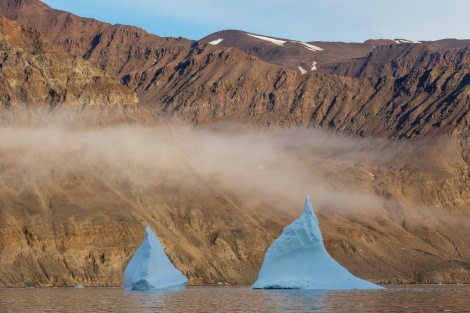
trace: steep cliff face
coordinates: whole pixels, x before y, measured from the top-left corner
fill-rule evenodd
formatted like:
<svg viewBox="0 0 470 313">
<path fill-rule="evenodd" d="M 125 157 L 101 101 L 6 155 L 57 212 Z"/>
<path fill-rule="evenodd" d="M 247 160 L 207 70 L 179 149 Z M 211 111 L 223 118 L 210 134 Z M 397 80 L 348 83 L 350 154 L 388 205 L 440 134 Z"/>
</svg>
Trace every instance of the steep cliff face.
<svg viewBox="0 0 470 313">
<path fill-rule="evenodd" d="M 388 283 L 405 283 L 468 282 L 470 249 L 468 241 L 470 179 L 459 144 L 451 140 L 407 143 L 340 137 L 311 130 L 264 132 L 236 135 L 224 126 L 221 130 L 186 129 L 173 126 L 166 128 L 130 126 L 87 129 L 56 127 L 3 127 L 0 133 L 1 163 L 0 202 L 0 286 L 105 285 L 121 286 L 124 267 L 143 239 L 146 222 L 156 231 L 174 265 L 187 276 L 190 284 L 250 284 L 254 282 L 268 246 L 301 211 L 303 196 L 310 194 L 315 204 L 326 246 L 331 255 L 356 275 L 375 282 Z"/>
<path fill-rule="evenodd" d="M 388 77 L 365 79 L 358 79 L 341 76 L 319 74 L 304 75 L 265 63 L 236 49 L 229 49 L 219 52 L 201 42 L 194 45 L 186 60 L 178 65 L 175 72 L 166 75 L 162 74 L 140 95 L 145 104 L 153 99 L 159 99 L 157 111 L 189 121 L 199 123 L 206 123 L 216 120 L 248 120 L 263 126 L 276 125 L 280 126 L 301 125 L 328 128 L 345 133 L 367 136 L 421 138 L 425 136 L 444 135 L 464 136 L 468 133 L 469 115 L 468 75 L 470 74 L 468 66 L 457 66 L 421 70 L 417 69 L 399 79 Z"/>
<path fill-rule="evenodd" d="M 65 50 L 85 58 L 136 91 L 142 104 L 159 116 L 174 117 L 195 123 L 205 123 L 221 119 L 250 121 L 262 126 L 273 125 L 300 125 L 330 128 L 342 132 L 365 136 L 373 134 L 384 137 L 420 138 L 429 135 L 441 134 L 466 135 L 468 122 L 467 98 L 468 40 L 443 40 L 431 42 L 413 43 L 402 40 L 371 40 L 361 44 L 335 43 L 303 43 L 286 41 L 280 45 L 244 32 L 227 31 L 210 35 L 201 42 L 194 42 L 180 38 L 161 38 L 134 27 L 102 23 L 91 19 L 83 19 L 66 12 L 54 10 L 38 1 L 31 1 L 32 5 L 0 6 L 2 14 L 13 16 L 19 21 L 38 28 Z M 304 75 L 297 70 L 291 71 L 277 65 L 261 61 L 257 56 L 267 61 L 288 66 L 281 62 L 296 54 L 301 60 L 305 56 L 318 58 L 318 69 Z M 249 55 L 223 45 L 240 47 L 256 56 Z M 225 39 L 216 45 L 206 43 L 213 39 Z M 32 19 L 32 14 L 40 14 L 44 18 Z M 280 59 L 272 59 L 273 55 L 282 55 Z M 260 50 L 251 48 L 262 43 Z M 320 73 L 335 73 L 340 75 L 326 75 Z M 309 45 L 321 48 L 314 51 Z M 276 54 L 273 49 L 284 51 Z"/>
<path fill-rule="evenodd" d="M 85 107 L 121 108 L 127 105 L 134 106 L 139 102 L 136 95 L 104 72 L 97 69 L 83 59 L 71 56 L 57 48 L 37 31 L 20 25 L 0 16 L 0 38 L 2 54 L 0 77 L 0 101 L 3 107 L 11 109 L 23 107 L 41 107 L 45 105 L 52 109 L 56 107 L 73 107 L 81 109 Z"/>
<path fill-rule="evenodd" d="M 374 45 L 380 45 L 386 43 L 377 41 L 369 41 L 362 43 L 322 42 L 300 42 L 287 39 L 273 38 L 235 30 L 224 30 L 208 35 L 200 40 L 219 47 L 233 48 L 237 48 L 266 62 L 279 65 L 288 69 L 302 73 L 311 73 L 317 71 L 325 65 L 343 62 L 349 62 L 364 57 L 374 49 Z M 394 43 L 393 41 L 387 41 L 388 45 Z"/>
<path fill-rule="evenodd" d="M 371 78 L 385 76 L 400 78 L 416 70 L 422 71 L 437 68 L 455 67 L 462 65 L 468 65 L 470 61 L 467 51 L 470 44 L 470 40 L 464 40 L 448 39 L 433 41 L 413 42 L 401 39 L 393 40 L 368 40 L 362 43 L 328 42 L 311 42 L 305 43 L 289 40 L 256 35 L 241 31 L 227 30 L 211 34 L 201 40 L 220 47 L 228 47 L 237 48 L 266 62 L 280 65 L 291 70 L 306 74 L 315 72 L 353 77 Z"/>
<path fill-rule="evenodd" d="M 7 0 L 0 3 L 0 7 L 1 15 L 17 22 L 20 24 L 29 26 L 38 30 L 47 36 L 54 43 L 61 43 L 64 48 L 73 55 L 82 56 L 84 52 L 92 48 L 92 40 L 97 34 L 110 26 L 110 24 L 105 23 L 92 19 L 82 18 L 65 11 L 55 10 L 38 0 L 19 1 L 15 0 Z"/>
<path fill-rule="evenodd" d="M 89 130 L 49 127 L 10 127 L 1 127 L 0 144 L 2 151 L 0 158 L 1 169 L 0 198 L 0 286 L 69 286 L 78 284 L 96 286 L 121 286 L 124 268 L 145 235 L 144 230 L 146 222 L 155 230 L 173 263 L 189 278 L 191 284 L 251 283 L 263 258 L 264 252 L 283 226 L 283 219 L 290 215 L 269 207 L 270 201 L 247 207 L 244 199 L 214 182 L 212 178 L 198 173 L 197 163 L 186 159 L 179 151 L 180 139 L 160 135 L 165 129 L 157 128 L 121 127 Z M 168 160 L 162 159 L 163 151 L 172 151 Z"/>
<path fill-rule="evenodd" d="M 113 25 L 92 19 L 82 18 L 67 12 L 52 9 L 38 0 L 31 2 L 35 5 L 10 5 L 13 0 L 9 0 L 0 5 L 0 14 L 12 19 L 21 24 L 30 26 L 42 32 L 53 42 L 65 51 L 88 60 L 91 64 L 113 76 L 130 88 L 139 92 L 143 90 L 142 85 L 147 85 L 167 66 L 181 62 L 189 51 L 192 41 L 181 38 L 164 38 L 150 34 L 143 30 L 136 27 L 120 25 Z"/>
<path fill-rule="evenodd" d="M 365 56 L 349 62 L 339 62 L 335 64 L 326 64 L 318 66 L 320 72 L 364 78 L 386 76 L 401 78 L 413 72 L 419 71 L 421 72 L 434 69 L 451 69 L 455 70 L 462 66 L 468 66 L 470 63 L 470 55 L 469 50 L 470 42 L 466 41 L 461 42 L 455 41 L 455 47 L 444 48 L 440 49 L 440 45 L 436 42 L 420 43 L 406 43 L 377 46 Z"/>
<path fill-rule="evenodd" d="M 358 276 L 377 282 L 470 282 L 468 231 L 470 194 L 468 124 L 469 74 L 466 46 L 454 42 L 426 43 L 428 50 L 417 44 L 376 41 L 355 45 L 310 43 L 325 49 L 312 54 L 334 50 L 323 69 L 339 75 L 325 75 L 319 68 L 306 76 L 297 69 L 289 70 L 270 59 L 265 62 L 238 49 L 183 39 L 159 38 L 134 27 L 107 24 L 51 9 L 37 0 L 0 2 L 0 13 L 39 30 L 53 43 L 34 30 L 1 18 L 1 36 L 0 102 L 9 109 L 34 106 L 51 108 L 68 107 L 82 111 L 83 106 L 116 109 L 136 106 L 135 95 L 110 77 L 135 90 L 144 106 L 152 110 L 150 117 L 176 118 L 199 126 L 188 130 L 171 124 L 167 129 L 139 125 L 112 128 L 100 118 L 92 125 L 68 128 L 10 124 L 0 129 L 0 286 L 53 285 L 121 285 L 123 269 L 144 236 L 145 221 L 150 224 L 164 244 L 173 263 L 189 278 L 190 284 L 219 283 L 253 283 L 267 247 L 298 214 L 306 194 L 310 192 L 330 254 Z M 319 127 L 336 134 L 348 134 L 345 138 L 314 132 Z M 301 55 L 306 46 L 297 42 L 289 47 Z M 302 127 L 306 131 L 290 136 L 291 127 Z M 41 125 L 57 125 L 49 114 Z M 266 44 L 259 52 L 271 56 L 272 49 Z M 355 55 L 350 60 L 341 55 L 344 48 Z M 225 121 L 246 123 L 240 129 Z M 257 131 L 267 128 L 271 131 L 260 135 Z M 124 120 L 133 116 L 124 111 Z M 60 51 L 56 45 L 76 56 Z"/>
<path fill-rule="evenodd" d="M 136 186 L 122 186 L 115 181 L 104 181 L 91 174 L 84 179 L 73 177 L 72 186 L 56 187 L 62 182 L 50 179 L 47 183 L 55 186 L 52 191 L 45 182 L 24 186 L 10 185 L 8 189 L 2 188 L 2 197 L 18 196 L 16 203 L 3 203 L 1 229 L 0 286 L 71 286 L 79 284 L 93 286 L 121 286 L 123 281 L 123 271 L 136 249 L 143 240 L 146 221 L 155 228 L 173 264 L 189 278 L 191 284 L 249 284 L 257 274 L 257 267 L 262 261 L 264 253 L 273 237 L 274 230 L 279 231 L 281 225 L 270 221 L 266 215 L 246 220 L 247 213 L 223 198 L 202 198 L 196 195 L 181 195 L 176 199 L 174 190 L 169 196 L 159 193 L 155 196 L 148 191 L 135 195 L 129 195 L 129 189 Z"/>
</svg>

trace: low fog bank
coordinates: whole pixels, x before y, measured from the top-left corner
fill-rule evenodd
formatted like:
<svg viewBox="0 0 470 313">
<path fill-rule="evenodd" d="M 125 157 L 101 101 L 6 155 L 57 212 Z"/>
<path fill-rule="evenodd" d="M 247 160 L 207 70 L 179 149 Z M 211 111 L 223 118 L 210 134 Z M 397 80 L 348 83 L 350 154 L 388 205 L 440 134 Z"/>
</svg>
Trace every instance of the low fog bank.
<svg viewBox="0 0 470 313">
<path fill-rule="evenodd" d="M 276 129 L 236 132 L 237 126 L 220 124 L 213 128 L 207 128 L 178 125 L 144 127 L 136 125 L 116 125 L 99 128 L 86 128 L 68 127 L 64 124 L 43 124 L 34 126 L 0 126 L 0 173 L 5 185 L 18 184 L 23 185 L 73 175 L 83 176 L 98 175 L 105 180 L 120 182 L 126 181 L 146 192 L 163 185 L 193 192 L 210 192 L 215 189 L 228 190 L 250 205 L 262 202 L 269 203 L 266 199 L 280 199 L 284 203 L 293 203 L 289 210 L 296 210 L 294 214 L 300 213 L 306 195 L 310 195 L 316 211 L 332 210 L 343 213 L 380 211 L 386 203 L 396 201 L 376 191 L 381 188 L 378 180 L 385 169 L 401 168 L 416 162 L 419 156 L 410 154 L 419 151 L 423 156 L 435 150 L 445 150 L 448 143 L 426 143 L 417 148 L 413 144 L 373 138 L 369 139 L 341 136 L 314 129 Z"/>
</svg>

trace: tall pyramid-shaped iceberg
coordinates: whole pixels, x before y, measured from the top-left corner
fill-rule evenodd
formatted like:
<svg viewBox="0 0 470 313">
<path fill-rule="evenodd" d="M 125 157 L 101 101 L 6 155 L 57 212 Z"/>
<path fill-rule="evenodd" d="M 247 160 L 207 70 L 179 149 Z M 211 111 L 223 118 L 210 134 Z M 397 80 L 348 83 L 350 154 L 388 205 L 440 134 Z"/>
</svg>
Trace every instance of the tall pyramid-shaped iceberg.
<svg viewBox="0 0 470 313">
<path fill-rule="evenodd" d="M 145 230 L 146 236 L 141 245 L 137 250 L 131 259 L 124 272 L 124 290 L 131 290 L 147 291 L 151 290 L 183 290 L 187 282 L 187 278 L 178 270 L 173 265 L 166 255 L 162 245 L 151 229 L 147 226 Z"/>
<path fill-rule="evenodd" d="M 292 223 L 284 228 L 283 232 L 272 244 L 266 252 L 264 261 L 256 281 L 251 288 L 256 289 L 323 289 L 330 290 L 353 289 L 379 289 L 383 288 L 353 275 L 331 257 L 325 249 L 321 232 L 308 195 L 305 200 L 304 213 Z"/>
</svg>

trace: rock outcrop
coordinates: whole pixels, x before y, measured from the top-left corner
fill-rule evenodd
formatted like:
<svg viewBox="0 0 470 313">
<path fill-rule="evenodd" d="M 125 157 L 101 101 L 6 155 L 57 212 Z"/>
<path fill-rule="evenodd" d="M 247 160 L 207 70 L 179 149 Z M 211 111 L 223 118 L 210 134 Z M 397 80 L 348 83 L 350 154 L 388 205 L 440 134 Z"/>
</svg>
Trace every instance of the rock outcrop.
<svg viewBox="0 0 470 313">
<path fill-rule="evenodd" d="M 25 4 L 13 5 L 16 0 L 8 0 L 0 5 L 0 14 L 17 22 L 37 29 L 65 51 L 87 60 L 96 67 L 105 71 L 116 78 L 130 88 L 138 92 L 144 90 L 144 86 L 155 80 L 158 75 L 167 66 L 176 65 L 183 60 L 191 47 L 192 41 L 182 38 L 164 38 L 150 34 L 137 27 L 121 25 L 113 25 L 92 19 L 79 17 L 68 12 L 53 9 L 38 0 L 31 0 L 29 5 Z"/>
<path fill-rule="evenodd" d="M 328 42 L 309 42 L 305 43 L 286 39 L 273 38 L 255 35 L 246 32 L 233 30 L 227 30 L 211 34 L 200 40 L 222 47 L 237 48 L 266 62 L 280 65 L 286 68 L 305 74 L 314 72 L 352 77 L 375 78 L 383 76 L 402 77 L 416 70 L 424 71 L 436 68 L 455 68 L 461 65 L 468 65 L 470 61 L 468 54 L 470 40 L 447 39 L 431 41 L 414 42 L 402 39 L 390 40 L 368 40 L 362 43 Z"/>
<path fill-rule="evenodd" d="M 468 50 L 469 42 L 464 40 L 445 40 L 417 43 L 401 40 L 371 40 L 361 44 L 312 42 L 304 43 L 287 41 L 281 46 L 243 32 L 227 31 L 210 35 L 199 43 L 181 38 L 161 38 L 135 27 L 109 24 L 78 17 L 70 13 L 52 9 L 37 0 L 13 6 L 10 0 L 0 6 L 0 13 L 36 28 L 44 33 L 55 43 L 70 53 L 84 58 L 116 78 L 136 92 L 142 105 L 159 116 L 181 119 L 193 123 L 206 123 L 216 120 L 243 120 L 263 126 L 272 125 L 292 126 L 297 125 L 320 127 L 361 136 L 367 136 L 419 138 L 437 134 L 465 135 L 468 129 L 467 90 L 467 77 L 470 60 Z M 296 59 L 295 54 L 319 57 L 318 70 L 303 74 L 295 67 L 292 71 L 280 66 L 293 67 L 283 63 L 280 59 Z M 282 49 L 284 57 L 274 60 L 272 49 Z M 218 37 L 225 39 L 216 46 L 207 42 Z M 308 45 L 317 46 L 324 50 L 314 51 Z M 264 49 L 249 48 L 262 43 Z M 39 13 L 41 19 L 31 18 Z M 253 54 L 243 53 L 237 47 Z"/>
<path fill-rule="evenodd" d="M 144 236 L 141 231 L 146 220 L 161 239 L 173 264 L 189 279 L 189 284 L 249 284 L 254 281 L 267 247 L 298 214 L 288 192 L 299 192 L 290 188 L 299 175 L 303 186 L 316 191 L 314 199 L 328 252 L 355 275 L 377 283 L 402 283 L 470 282 L 468 228 L 470 196 L 469 155 L 469 70 L 466 42 L 449 40 L 419 44 L 381 40 L 357 44 L 308 42 L 325 50 L 312 52 L 303 43 L 293 43 L 282 53 L 302 55 L 299 47 L 324 58 L 323 64 L 318 60 L 317 69 L 304 74 L 297 68 L 274 60 L 268 43 L 250 55 L 238 48 L 176 38 L 160 38 L 135 27 L 107 24 L 50 8 L 38 0 L 8 0 L 0 3 L 0 14 L 18 23 L 1 17 L 0 115 L 9 124 L 0 130 L 0 286 L 122 285 L 122 271 Z M 135 123 L 112 127 L 101 116 L 91 123 L 55 126 L 47 113 L 41 126 L 14 123 L 5 115 L 16 108 L 30 109 L 34 106 L 54 111 L 65 108 L 86 113 L 92 107 L 122 112 L 120 120 Z M 214 149 L 212 136 L 180 138 L 185 132 L 170 121 L 168 129 L 154 128 L 155 119 L 178 119 L 197 126 L 190 133 L 200 130 L 225 132 Z M 145 129 L 133 110 L 145 111 L 143 119 L 154 124 Z M 271 137 L 258 136 L 259 129 L 280 130 Z M 233 131 L 222 121 L 241 122 L 244 126 Z M 307 131 L 291 138 L 287 135 L 293 126 Z M 232 141 L 234 134 L 251 132 L 253 137 Z M 265 151 L 254 149 L 275 145 L 264 165 Z M 256 165 L 240 162 L 253 154 Z M 330 138 L 313 131 L 318 128 L 330 132 Z M 352 58 L 336 59 L 347 49 Z M 178 161 L 177 166 L 169 166 L 168 160 Z M 209 165 L 225 165 L 215 171 Z M 175 151 L 183 153 L 183 157 L 174 158 Z M 293 164 L 287 171 L 280 170 L 287 164 Z M 152 137 L 167 132 L 163 139 Z M 272 156 L 284 155 L 281 162 Z M 321 144 L 310 145 L 318 137 Z M 245 139 L 249 144 L 239 145 Z"/>
<path fill-rule="evenodd" d="M 136 106 L 138 99 L 135 94 L 103 71 L 96 68 L 81 58 L 72 56 L 58 48 L 36 30 L 18 24 L 4 17 L 0 17 L 0 40 L 2 56 L 0 62 L 0 101 L 2 109 L 37 108 L 46 107 L 50 109 L 61 107 L 80 110 L 89 107 L 98 107 L 102 109 L 121 109 L 127 106 Z"/>
<path fill-rule="evenodd" d="M 162 75 L 140 95 L 144 102 L 156 99 L 160 100 L 159 112 L 196 123 L 207 123 L 216 120 L 238 120 L 249 121 L 265 127 L 270 125 L 285 126 L 297 125 L 326 128 L 345 133 L 363 136 L 374 136 L 394 138 L 422 138 L 426 136 L 442 135 L 467 136 L 470 118 L 468 84 L 470 69 L 468 65 L 421 70 L 417 69 L 398 79 L 386 76 L 381 78 L 359 79 L 336 75 L 316 74 L 304 75 L 263 62 L 236 49 L 229 49 L 219 52 L 206 48 L 207 44 L 196 43 L 184 64 L 180 63 L 168 78 Z"/>
</svg>

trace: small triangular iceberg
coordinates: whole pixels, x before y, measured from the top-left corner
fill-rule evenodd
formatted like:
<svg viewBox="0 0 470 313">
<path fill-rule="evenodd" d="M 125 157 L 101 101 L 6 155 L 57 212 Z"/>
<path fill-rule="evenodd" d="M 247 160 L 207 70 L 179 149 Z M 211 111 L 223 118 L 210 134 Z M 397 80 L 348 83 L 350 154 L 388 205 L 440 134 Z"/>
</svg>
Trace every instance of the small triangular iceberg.
<svg viewBox="0 0 470 313">
<path fill-rule="evenodd" d="M 353 275 L 331 257 L 325 249 L 318 221 L 313 211 L 309 196 L 306 196 L 303 214 L 289 225 L 285 227 L 282 233 L 272 244 L 267 251 L 256 282 L 250 288 L 255 289 L 319 289 L 332 290 L 355 289 L 382 289 L 383 287 L 374 284 Z"/>
<path fill-rule="evenodd" d="M 143 291 L 158 290 L 167 291 L 184 289 L 188 279 L 178 270 L 176 269 L 168 258 L 161 243 L 151 229 L 147 226 L 145 230 L 146 236 L 141 245 L 137 250 L 131 259 L 124 272 L 124 290 L 134 290 Z"/>
</svg>

